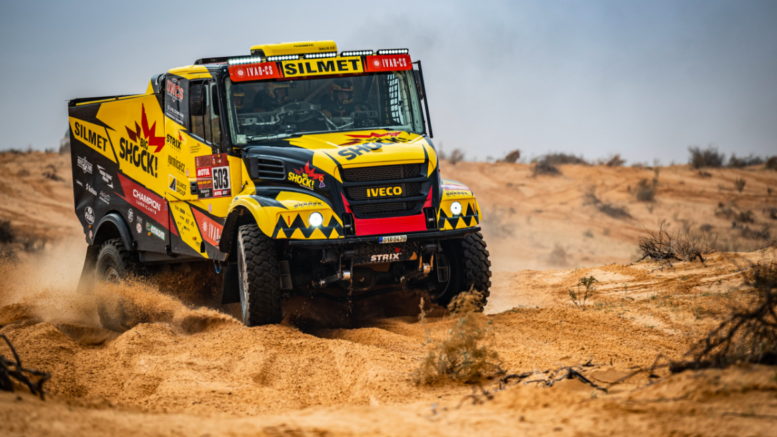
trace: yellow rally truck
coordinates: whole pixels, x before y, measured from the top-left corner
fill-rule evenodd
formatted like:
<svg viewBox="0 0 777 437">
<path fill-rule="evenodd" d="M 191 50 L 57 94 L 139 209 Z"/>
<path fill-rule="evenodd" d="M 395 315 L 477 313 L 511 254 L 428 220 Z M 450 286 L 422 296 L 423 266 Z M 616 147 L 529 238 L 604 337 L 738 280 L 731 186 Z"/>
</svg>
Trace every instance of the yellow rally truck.
<svg viewBox="0 0 777 437">
<path fill-rule="evenodd" d="M 412 62 L 407 49 L 339 51 L 333 41 L 255 45 L 247 56 L 206 58 L 152 77 L 145 94 L 76 99 L 69 101 L 69 120 L 76 214 L 84 228 L 88 249 L 79 289 L 92 281 L 114 281 L 150 266 L 186 263 L 196 269 L 211 269 L 223 288 L 222 303 L 242 303 L 242 321 L 250 326 L 281 322 L 281 300 L 294 296 L 324 297 L 338 301 L 352 301 L 402 289 L 426 290 L 434 302 L 445 306 L 456 294 L 475 288 L 488 297 L 491 277 L 489 255 L 479 227 L 481 211 L 472 191 L 460 183 L 442 179 L 434 145 L 420 61 Z M 99 306 L 101 321 L 109 329 L 127 328 Z"/>
</svg>

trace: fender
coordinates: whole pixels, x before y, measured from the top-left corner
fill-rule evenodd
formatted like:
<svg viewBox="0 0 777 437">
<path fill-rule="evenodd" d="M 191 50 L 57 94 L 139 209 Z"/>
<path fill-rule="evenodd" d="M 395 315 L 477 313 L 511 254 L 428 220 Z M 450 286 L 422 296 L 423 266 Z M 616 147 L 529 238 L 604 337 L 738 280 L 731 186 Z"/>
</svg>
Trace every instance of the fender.
<svg viewBox="0 0 777 437">
<path fill-rule="evenodd" d="M 89 243 L 92 245 L 101 245 L 106 239 L 115 238 L 115 234 L 113 232 L 109 232 L 109 236 L 107 238 L 103 238 L 102 234 L 106 232 L 102 227 L 108 223 L 113 224 L 118 231 L 121 238 L 126 248 L 134 248 L 132 235 L 123 217 L 117 212 L 111 212 L 103 217 L 95 228 L 94 239 Z"/>
</svg>

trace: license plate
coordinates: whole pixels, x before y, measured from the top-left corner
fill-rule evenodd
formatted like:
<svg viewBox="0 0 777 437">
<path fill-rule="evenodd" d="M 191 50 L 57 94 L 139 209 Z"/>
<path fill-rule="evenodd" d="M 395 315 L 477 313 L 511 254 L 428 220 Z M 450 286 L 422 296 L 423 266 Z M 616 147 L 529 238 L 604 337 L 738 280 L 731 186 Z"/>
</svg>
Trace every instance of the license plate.
<svg viewBox="0 0 777 437">
<path fill-rule="evenodd" d="M 379 243 L 382 244 L 398 243 L 402 243 L 407 241 L 407 235 L 399 235 L 397 236 L 391 236 L 379 237 Z"/>
</svg>

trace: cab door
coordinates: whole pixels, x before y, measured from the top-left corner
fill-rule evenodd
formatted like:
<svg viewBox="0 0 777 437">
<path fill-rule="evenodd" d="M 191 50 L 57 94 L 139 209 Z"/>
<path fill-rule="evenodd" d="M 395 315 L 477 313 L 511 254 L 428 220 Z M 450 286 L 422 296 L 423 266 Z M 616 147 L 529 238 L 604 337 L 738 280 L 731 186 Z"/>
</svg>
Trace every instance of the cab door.
<svg viewBox="0 0 777 437">
<path fill-rule="evenodd" d="M 166 194 L 171 206 L 172 218 L 179 235 L 172 240 L 171 249 L 173 253 L 195 255 L 210 259 L 224 259 L 218 248 L 224 220 L 220 217 L 221 203 L 230 204 L 233 182 L 226 154 L 220 153 L 222 138 L 215 80 L 186 80 L 183 101 L 185 107 L 179 112 L 184 115 L 183 124 L 174 123 L 168 137 L 172 144 L 178 142 L 178 147 L 172 147 L 168 162 L 169 175 Z"/>
</svg>

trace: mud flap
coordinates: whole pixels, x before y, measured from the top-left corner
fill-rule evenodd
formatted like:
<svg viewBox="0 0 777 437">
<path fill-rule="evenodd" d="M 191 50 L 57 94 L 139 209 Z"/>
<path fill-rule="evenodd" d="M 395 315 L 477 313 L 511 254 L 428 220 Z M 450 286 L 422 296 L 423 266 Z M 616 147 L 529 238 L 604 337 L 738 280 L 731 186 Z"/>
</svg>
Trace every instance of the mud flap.
<svg viewBox="0 0 777 437">
<path fill-rule="evenodd" d="M 240 301 L 239 289 L 238 266 L 236 265 L 228 265 L 224 267 L 223 272 L 224 276 L 222 298 L 222 304 L 239 303 Z"/>
<path fill-rule="evenodd" d="M 84 294 L 91 294 L 95 279 L 95 272 L 96 264 L 100 250 L 100 246 L 96 245 L 88 245 L 85 260 L 77 289 L 77 293 Z"/>
</svg>

